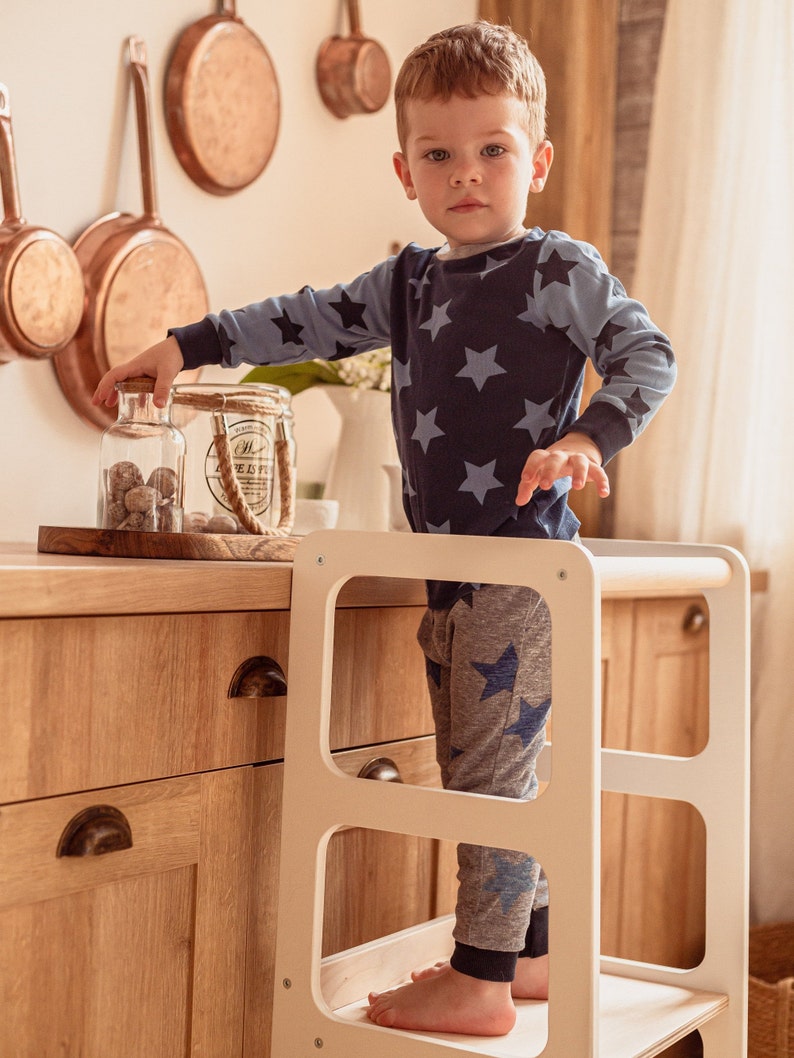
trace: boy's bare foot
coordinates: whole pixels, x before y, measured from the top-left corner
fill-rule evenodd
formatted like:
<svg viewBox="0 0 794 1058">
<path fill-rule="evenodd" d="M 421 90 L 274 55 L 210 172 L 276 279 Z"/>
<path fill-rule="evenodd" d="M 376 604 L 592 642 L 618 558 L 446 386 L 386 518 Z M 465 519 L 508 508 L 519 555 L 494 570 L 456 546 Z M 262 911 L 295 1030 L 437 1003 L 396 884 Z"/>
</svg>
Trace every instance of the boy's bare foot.
<svg viewBox="0 0 794 1058">
<path fill-rule="evenodd" d="M 379 1026 L 421 1031 L 434 1031 L 481 1036 L 504 1036 L 514 1027 L 516 1014 L 508 983 L 482 981 L 457 972 L 447 964 L 425 978 L 387 992 L 370 994 L 367 1016 Z"/>
<path fill-rule="evenodd" d="M 535 958 L 519 958 L 517 963 L 516 976 L 511 986 L 511 994 L 514 999 L 548 1000 L 548 955 Z M 417 982 L 428 980 L 445 972 L 450 969 L 450 965 L 448 961 L 437 963 L 429 967 L 411 973 L 412 981 Z"/>
</svg>

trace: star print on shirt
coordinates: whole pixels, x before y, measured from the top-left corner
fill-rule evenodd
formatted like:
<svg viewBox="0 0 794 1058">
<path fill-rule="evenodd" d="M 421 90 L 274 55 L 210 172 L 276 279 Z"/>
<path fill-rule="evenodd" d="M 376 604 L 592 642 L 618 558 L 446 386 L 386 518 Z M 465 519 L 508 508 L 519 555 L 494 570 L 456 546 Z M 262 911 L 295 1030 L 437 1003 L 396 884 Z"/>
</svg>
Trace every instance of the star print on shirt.
<svg viewBox="0 0 794 1058">
<path fill-rule="evenodd" d="M 486 259 L 486 263 L 484 269 L 479 274 L 481 280 L 485 278 L 494 270 L 505 265 L 509 261 L 496 259 L 487 254 Z"/>
<path fill-rule="evenodd" d="M 450 521 L 448 520 L 438 526 L 426 521 L 426 529 L 429 534 L 438 534 L 440 535 L 445 534 L 449 535 L 451 532 Z"/>
<path fill-rule="evenodd" d="M 505 916 L 523 894 L 534 892 L 538 882 L 539 866 L 534 858 L 530 856 L 518 863 L 514 863 L 496 852 L 492 853 L 494 875 L 483 886 L 483 890 L 499 894 L 502 912 Z"/>
<path fill-rule="evenodd" d="M 524 750 L 535 739 L 545 723 L 551 704 L 551 699 L 546 700 L 534 708 L 522 698 L 520 702 L 520 716 L 510 727 L 505 728 L 505 735 L 515 735 L 520 736 Z"/>
<path fill-rule="evenodd" d="M 504 690 L 512 692 L 518 668 L 518 657 L 514 645 L 510 642 L 500 657 L 493 663 L 471 661 L 472 666 L 487 680 L 481 695 L 481 701 L 486 699 Z"/>
<path fill-rule="evenodd" d="M 431 270 L 429 267 L 421 279 L 413 278 L 409 279 L 409 283 L 414 289 L 414 298 L 419 299 L 425 286 L 431 282 L 430 274 Z"/>
<path fill-rule="evenodd" d="M 577 266 L 578 262 L 565 260 L 555 248 L 551 253 L 546 261 L 537 265 L 537 271 L 541 276 L 540 290 L 556 282 L 566 286 L 571 286 L 569 275 L 570 271 Z"/>
<path fill-rule="evenodd" d="M 631 358 L 627 357 L 622 358 L 611 362 L 609 366 L 609 373 L 611 378 L 630 378 L 633 376 L 626 370 L 626 366 Z"/>
<path fill-rule="evenodd" d="M 328 358 L 330 363 L 331 362 L 346 358 L 356 353 L 356 348 L 352 346 L 348 347 L 338 341 L 335 342 L 336 349 L 336 353 L 332 356 Z"/>
<path fill-rule="evenodd" d="M 627 328 L 616 324 L 610 320 L 604 326 L 599 334 L 594 340 L 596 348 L 602 347 L 607 350 L 611 351 L 613 339 L 619 334 L 625 331 Z"/>
<path fill-rule="evenodd" d="M 392 360 L 392 373 L 396 392 L 399 393 L 405 387 L 411 385 L 411 361 L 405 364 L 394 358 Z"/>
<path fill-rule="evenodd" d="M 425 329 L 430 331 L 432 340 L 435 340 L 440 329 L 447 324 L 452 322 L 447 312 L 447 308 L 451 303 L 451 299 L 440 306 L 433 306 L 431 317 L 428 320 L 421 324 L 419 329 Z"/>
<path fill-rule="evenodd" d="M 464 461 L 467 473 L 467 477 L 459 488 L 459 492 L 470 492 L 474 494 L 480 504 L 483 505 L 485 497 L 488 491 L 497 488 L 503 487 L 503 483 L 496 478 L 493 473 L 495 467 L 496 459 L 480 467 Z"/>
<path fill-rule="evenodd" d="M 495 357 L 498 347 L 495 345 L 479 353 L 471 348 L 465 348 L 466 366 L 456 373 L 456 377 L 471 378 L 479 392 L 483 387 L 489 377 L 506 373 L 505 369 L 495 362 Z"/>
<path fill-rule="evenodd" d="M 555 398 L 551 398 L 543 404 L 536 404 L 524 398 L 525 414 L 512 428 L 527 430 L 533 443 L 538 440 L 543 430 L 554 426 L 556 421 L 548 411 Z"/>
<path fill-rule="evenodd" d="M 283 315 L 279 317 L 272 318 L 272 322 L 278 327 L 282 335 L 282 344 L 302 344 L 300 337 L 300 333 L 305 327 L 292 321 L 285 308 Z"/>
<path fill-rule="evenodd" d="M 335 310 L 340 316 L 343 326 L 348 329 L 357 326 L 365 330 L 368 329 L 363 319 L 363 315 L 367 305 L 363 303 L 357 303 L 352 300 L 346 291 L 342 291 L 340 300 L 336 302 L 328 302 L 329 306 Z"/>
<path fill-rule="evenodd" d="M 635 419 L 640 423 L 644 416 L 650 409 L 649 405 L 642 399 L 639 387 L 635 389 L 631 396 L 625 400 L 626 407 Z"/>
<path fill-rule="evenodd" d="M 526 301 L 527 305 L 526 309 L 523 313 L 519 314 L 517 318 L 523 322 L 527 322 L 531 323 L 536 316 L 536 312 L 533 308 L 534 296 L 530 293 L 525 293 Z"/>
<path fill-rule="evenodd" d="M 651 348 L 663 351 L 666 355 L 667 366 L 670 367 L 676 361 L 672 349 L 663 334 L 653 334 L 654 341 L 651 344 Z"/>
<path fill-rule="evenodd" d="M 430 441 L 436 437 L 444 436 L 444 431 L 439 428 L 434 421 L 439 407 L 435 407 L 425 414 L 417 410 L 417 421 L 415 429 L 411 437 L 414 440 L 418 440 L 422 447 L 424 453 L 426 454 Z"/>
</svg>

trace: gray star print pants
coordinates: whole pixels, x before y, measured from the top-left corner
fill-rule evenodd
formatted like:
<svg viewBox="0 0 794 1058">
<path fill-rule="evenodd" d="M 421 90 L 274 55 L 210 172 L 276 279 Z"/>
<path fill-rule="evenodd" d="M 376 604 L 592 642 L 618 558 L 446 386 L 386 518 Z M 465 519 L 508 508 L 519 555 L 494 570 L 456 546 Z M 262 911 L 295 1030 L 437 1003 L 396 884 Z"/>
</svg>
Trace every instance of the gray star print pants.
<svg viewBox="0 0 794 1058">
<path fill-rule="evenodd" d="M 536 760 L 545 742 L 545 724 L 551 704 L 551 632 L 548 608 L 537 592 L 524 586 L 485 585 L 443 611 L 426 611 L 417 638 L 424 652 L 436 731 L 437 756 L 444 788 L 527 800 L 537 796 Z M 460 971 L 485 980 L 513 980 L 517 956 L 545 954 L 548 887 L 539 863 L 523 852 L 459 844 L 458 849 L 458 893 L 452 965 Z"/>
</svg>

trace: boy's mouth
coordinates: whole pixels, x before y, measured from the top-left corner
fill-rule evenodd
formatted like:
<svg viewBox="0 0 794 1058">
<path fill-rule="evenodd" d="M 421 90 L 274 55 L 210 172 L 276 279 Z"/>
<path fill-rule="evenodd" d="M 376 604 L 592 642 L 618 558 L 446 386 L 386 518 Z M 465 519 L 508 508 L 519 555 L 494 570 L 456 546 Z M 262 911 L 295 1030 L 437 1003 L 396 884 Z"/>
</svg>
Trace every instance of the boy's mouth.
<svg viewBox="0 0 794 1058">
<path fill-rule="evenodd" d="M 469 213 L 484 208 L 484 204 L 475 198 L 464 198 L 450 208 L 450 212 L 461 213 Z"/>
</svg>

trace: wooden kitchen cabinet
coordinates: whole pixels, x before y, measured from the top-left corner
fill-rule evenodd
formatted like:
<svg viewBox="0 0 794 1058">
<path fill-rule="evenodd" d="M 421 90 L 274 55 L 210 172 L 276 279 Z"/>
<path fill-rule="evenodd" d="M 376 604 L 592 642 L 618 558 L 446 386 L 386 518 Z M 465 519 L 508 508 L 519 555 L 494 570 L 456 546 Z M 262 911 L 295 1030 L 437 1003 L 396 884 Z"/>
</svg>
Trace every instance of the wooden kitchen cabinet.
<svg viewBox="0 0 794 1058">
<path fill-rule="evenodd" d="M 0 561 L 0 924 L 0 1058 L 57 1058 L 70 1052 L 88 1058 L 173 1058 L 180 1054 L 268 1058 L 273 981 L 284 724 L 288 696 L 250 697 L 234 676 L 250 657 L 269 656 L 288 673 L 289 579 L 277 564 L 89 560 L 14 554 Z M 336 617 L 331 740 L 338 766 L 356 775 L 376 757 L 393 759 L 404 782 L 438 784 L 424 666 L 414 635 L 422 610 L 420 589 L 388 585 L 346 587 Z M 707 625 L 700 599 L 606 599 L 603 608 L 604 735 L 606 744 L 674 753 L 692 753 L 705 739 Z M 604 798 L 603 951 L 643 959 L 697 958 L 701 924 L 702 856 L 696 820 L 610 794 Z M 453 910 L 456 884 L 453 844 L 350 828 L 333 835 L 327 857 L 324 951 L 341 950 Z M 59 838 L 74 815 L 102 803 L 123 812 L 132 831 L 132 847 L 99 855 L 56 857 Z"/>
<path fill-rule="evenodd" d="M 14 550 L 0 557 L 0 880 L 0 1058 L 141 1058 L 268 1056 L 273 982 L 285 696 L 262 696 L 244 674 L 253 658 L 268 657 L 288 675 L 289 582 L 284 565 L 97 560 L 34 555 Z M 332 744 L 340 750 L 427 735 L 432 724 L 415 630 L 422 609 L 410 593 L 407 606 L 371 586 L 349 593 L 337 617 Z M 75 815 L 107 805 L 123 818 L 111 840 L 130 831 L 131 846 L 82 856 L 56 856 L 61 836 Z M 371 835 L 353 856 L 357 871 L 368 862 L 387 865 L 393 892 L 410 892 L 408 865 L 386 835 Z M 361 925 L 354 910 L 335 930 L 340 946 L 347 946 Z M 342 880 L 331 881 L 331 904 L 341 905 L 345 898 Z"/>
</svg>

